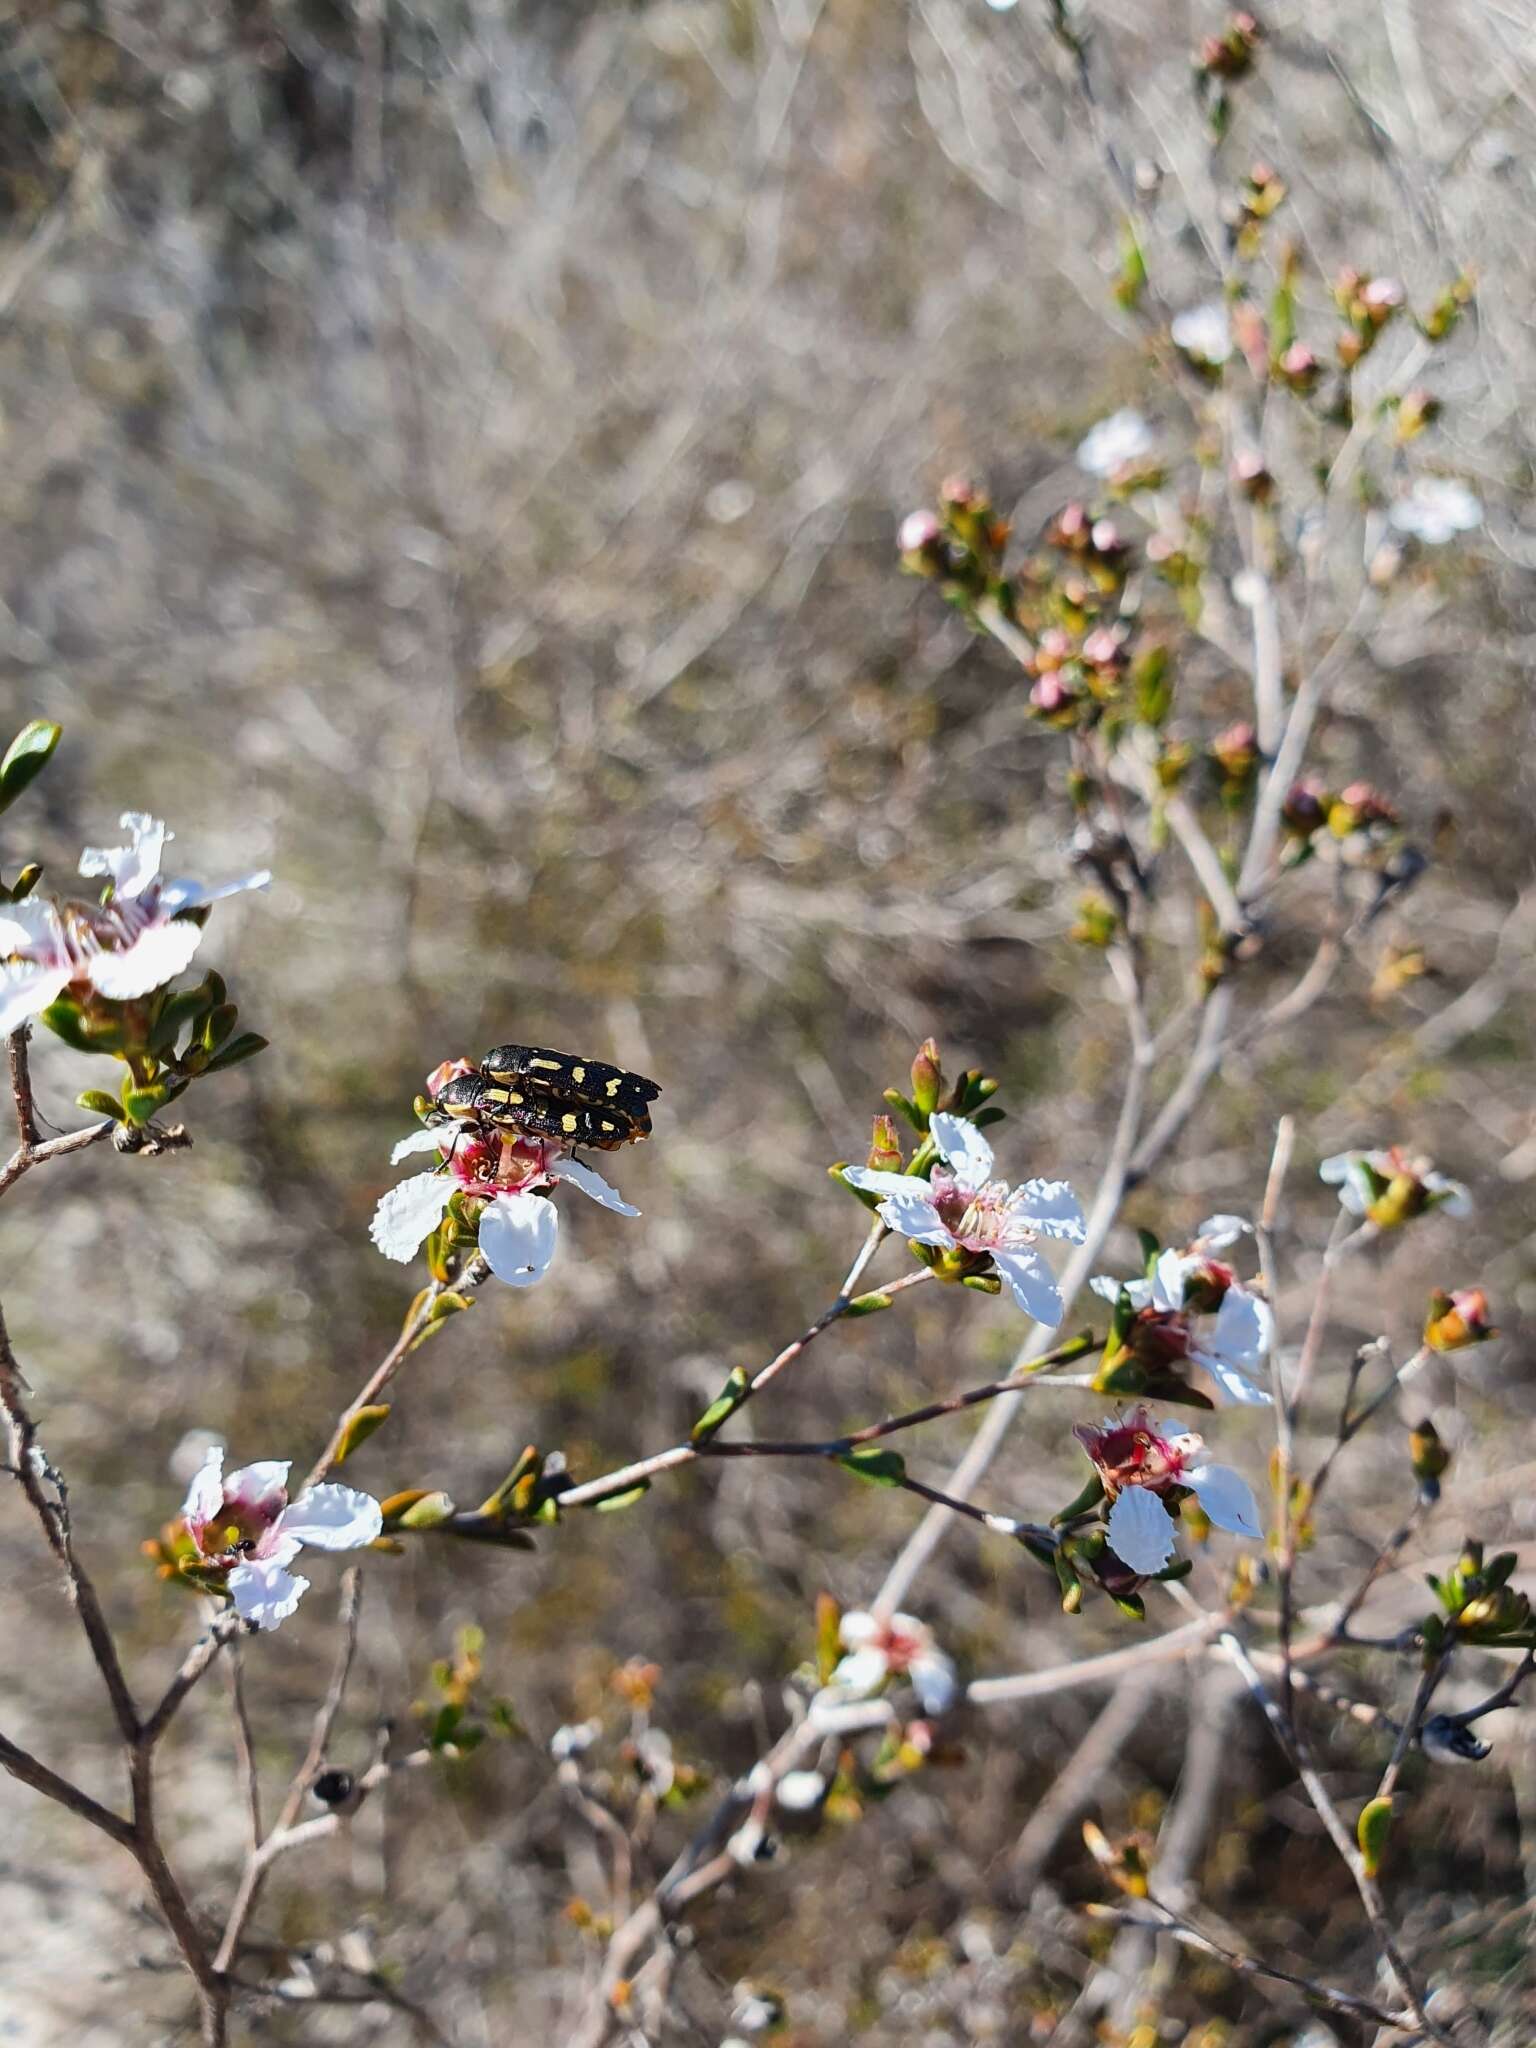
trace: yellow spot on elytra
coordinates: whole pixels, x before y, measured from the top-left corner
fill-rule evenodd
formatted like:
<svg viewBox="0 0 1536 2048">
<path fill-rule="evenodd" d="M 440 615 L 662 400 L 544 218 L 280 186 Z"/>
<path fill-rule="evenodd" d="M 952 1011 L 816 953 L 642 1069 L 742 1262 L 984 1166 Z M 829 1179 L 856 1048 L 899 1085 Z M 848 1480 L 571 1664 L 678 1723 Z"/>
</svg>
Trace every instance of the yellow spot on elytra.
<svg viewBox="0 0 1536 2048">
<path fill-rule="evenodd" d="M 559 1073 L 561 1064 L 558 1060 L 535 1058 L 529 1062 L 530 1066 L 540 1068 L 545 1068 Z"/>
<path fill-rule="evenodd" d="M 567 1113 L 561 1118 L 562 1129 L 568 1133 L 577 1130 L 578 1120 L 574 1114 Z"/>
<path fill-rule="evenodd" d="M 611 1098 L 622 1088 L 622 1077 L 617 1077 L 606 1083 L 606 1093 Z M 577 1079 L 581 1078 L 578 1073 Z"/>
<path fill-rule="evenodd" d="M 572 1071 L 572 1078 L 578 1085 L 584 1081 L 585 1073 L 585 1066 L 575 1066 Z"/>
</svg>

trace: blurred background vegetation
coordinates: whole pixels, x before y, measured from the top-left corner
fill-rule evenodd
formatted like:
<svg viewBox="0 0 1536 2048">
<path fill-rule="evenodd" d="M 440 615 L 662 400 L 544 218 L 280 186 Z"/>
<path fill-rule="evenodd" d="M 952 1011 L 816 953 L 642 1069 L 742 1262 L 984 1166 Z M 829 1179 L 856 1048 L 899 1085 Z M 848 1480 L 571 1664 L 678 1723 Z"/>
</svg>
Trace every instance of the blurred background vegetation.
<svg viewBox="0 0 1536 2048">
<path fill-rule="evenodd" d="M 1188 55 L 1221 14 L 1182 0 L 1110 0 L 1086 10 L 1096 102 L 1037 0 L 612 0 L 15 0 L 0 22 L 0 500 L 10 537 L 0 588 L 0 671 L 11 716 L 57 718 L 67 740 L 24 814 L 57 882 L 128 806 L 171 819 L 177 870 L 211 879 L 270 863 L 272 893 L 220 909 L 205 949 L 273 1050 L 193 1097 L 195 1150 L 152 1165 L 96 1151 L 29 1179 L 4 1215 L 5 1308 L 87 1546 L 141 1668 L 169 1670 L 199 1618 L 138 1554 L 182 1495 L 167 1458 L 186 1430 L 215 1428 L 237 1458 L 308 1457 L 393 1334 L 417 1281 L 371 1252 L 366 1225 L 425 1073 L 443 1057 L 518 1038 L 619 1058 L 662 1083 L 655 1141 L 613 1165 L 639 1223 L 567 1206 L 560 1262 L 526 1298 L 497 1289 L 416 1360 L 353 1482 L 486 1493 L 529 1441 L 589 1472 L 676 1439 L 736 1365 L 759 1364 L 830 1299 L 862 1227 L 824 1168 L 867 1147 L 869 1118 L 924 1034 L 1003 1082 L 1002 1168 L 1093 1183 L 1108 1143 L 1125 1037 L 1097 955 L 1076 949 L 1063 753 L 1030 719 L 1016 671 L 893 567 L 896 522 L 953 469 L 982 471 L 1026 539 L 1086 483 L 1072 450 L 1094 419 L 1151 393 L 1146 345 L 1111 297 L 1119 213 L 1100 145 L 1149 168 L 1171 304 L 1212 295 L 1196 222 L 1211 179 Z M 1280 166 L 1307 261 L 1398 274 L 1419 301 L 1474 264 L 1477 318 L 1438 366 L 1447 410 L 1425 458 L 1475 485 L 1488 523 L 1453 560 L 1417 567 L 1348 667 L 1313 754 L 1334 785 L 1364 773 L 1393 796 L 1434 864 L 1403 908 L 1296 1028 L 1238 1058 L 1130 1218 L 1175 1241 L 1212 1208 L 1253 1209 L 1277 1113 L 1299 1115 L 1304 1156 L 1403 1137 L 1475 1187 L 1473 1225 L 1431 1224 L 1348 1280 L 1346 1323 L 1410 1341 L 1430 1282 L 1489 1287 L 1506 1341 L 1420 1384 L 1457 1457 L 1428 1559 L 1461 1535 L 1530 1536 L 1533 1398 L 1520 1324 L 1536 1297 L 1531 949 L 1532 342 L 1533 46 L 1526 10 L 1488 0 L 1300 0 L 1273 8 L 1240 152 Z M 710 1798 L 782 1720 L 779 1684 L 812 1651 L 814 1596 L 870 1597 L 914 1504 L 817 1468 L 751 1464 L 683 1473 L 626 1517 L 572 1522 L 527 1558 L 422 1545 L 368 1570 L 360 1671 L 336 1761 L 362 1761 L 380 1715 L 405 1723 L 463 1623 L 484 1627 L 486 1680 L 527 1730 L 372 1804 L 355 1832 L 278 1871 L 258 1920 L 278 1981 L 307 1943 L 344 1936 L 461 2044 L 564 2038 L 593 1978 L 603 1895 L 593 1838 L 556 1790 L 546 1742 L 559 1724 L 600 1716 L 616 1805 L 639 1797 L 613 1674 L 634 1657 L 659 1665 L 654 1714 Z M 777 1867 L 704 1907 L 679 1979 L 678 2041 L 721 2039 L 742 1977 L 781 1990 L 793 2042 L 1129 2041 L 1321 2044 L 1350 2038 L 1210 1964 L 1161 1960 L 1131 2009 L 1077 2007 L 1093 1944 L 1068 1910 L 1099 1887 L 1073 1826 L 1044 1845 L 1030 1818 L 1103 1697 L 1072 1693 L 963 1726 L 964 1761 L 786 1847 Z M 1360 1931 L 1350 1886 L 1251 1713 L 1218 1677 L 1124 1694 L 1091 1805 L 1106 1826 L 1157 1825 L 1199 1740 L 1220 1750 L 1190 1864 L 1202 1897 L 1257 1945 L 1321 1974 L 1357 1971 Z M 0 2041 L 80 2046 L 178 2038 L 184 1992 L 112 1852 L 15 1787 L 0 1793 Z M 1394 1876 L 1406 1939 L 1508 2048 L 1533 2033 L 1525 1899 L 1536 1874 L 1536 1766 L 1513 1714 L 1479 1772 L 1414 1774 L 1413 1846 Z M 768 1434 L 818 1435 L 979 1379 L 1012 1356 L 1015 1311 L 937 1288 L 834 1339 L 764 1400 Z M 1010 1672 L 1127 1639 L 1100 1609 L 1073 1624 L 1008 1544 L 952 1539 L 913 1601 L 969 1670 Z M 0 1596 L 7 1721 L 109 1770 L 106 1717 L 30 1526 L 3 1503 Z M 242 1848 L 226 1699 L 211 1682 L 172 1742 L 165 1789 L 195 1892 L 222 1898 Z M 300 1619 L 244 1657 L 265 1764 L 291 1770 L 331 1653 L 325 1568 Z M 1400 1441 L 1354 1454 L 1309 1596 L 1337 1595 L 1406 1498 Z M 1098 1404 L 1054 1394 L 992 1475 L 990 1504 L 1047 1511 L 1076 1486 L 1069 1426 Z M 249 2038 L 308 2043 L 414 2039 L 410 2016 L 378 2003 L 259 2012 Z M 1193 739 L 1243 710 L 1242 680 L 1192 643 Z M 90 1065 L 39 1045 L 40 1106 L 64 1128 Z M 1329 1210 L 1319 1192 L 1282 1247 L 1300 1313 Z M 1249 973 L 1283 989 L 1309 953 L 1307 898 Z M 1380 1739 L 1350 1727 L 1328 1737 L 1340 1797 L 1365 1791 Z M 1390 991 L 1376 974 L 1386 943 L 1424 945 L 1433 973 Z M 1220 1448 L 1262 1479 L 1263 1424 L 1224 1415 Z M 704 1808 L 657 1816 L 657 1871 Z M 1189 917 L 1169 906 L 1168 959 L 1188 969 Z"/>
</svg>

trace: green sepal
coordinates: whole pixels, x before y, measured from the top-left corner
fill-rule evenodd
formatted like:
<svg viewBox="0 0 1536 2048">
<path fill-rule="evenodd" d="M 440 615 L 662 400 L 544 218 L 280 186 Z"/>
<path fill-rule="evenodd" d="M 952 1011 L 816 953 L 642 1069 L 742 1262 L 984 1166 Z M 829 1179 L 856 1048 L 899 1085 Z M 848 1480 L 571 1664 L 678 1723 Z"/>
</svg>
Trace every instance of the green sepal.
<svg viewBox="0 0 1536 2048">
<path fill-rule="evenodd" d="M 1001 1292 L 1002 1284 L 1000 1277 L 995 1274 L 968 1274 L 963 1276 L 961 1284 L 967 1288 L 989 1295 L 995 1296 Z"/>
<path fill-rule="evenodd" d="M 333 1462 L 338 1465 L 344 1462 L 383 1425 L 391 1412 L 391 1404 L 372 1404 L 359 1409 L 349 1417 L 343 1429 Z"/>
<path fill-rule="evenodd" d="M 1126 1618 L 1138 1621 L 1145 1621 L 1145 1604 L 1141 1597 L 1135 1594 L 1119 1595 L 1112 1595 L 1111 1599 L 1116 1607 Z"/>
<path fill-rule="evenodd" d="M 0 812 L 9 809 L 47 764 L 62 735 L 62 727 L 50 721 L 38 719 L 29 722 L 13 739 L 0 763 Z"/>
<path fill-rule="evenodd" d="M 872 1447 L 866 1447 L 839 1454 L 835 1461 L 860 1478 L 877 1485 L 892 1487 L 901 1485 L 906 1476 L 905 1460 L 899 1452 Z"/>
<path fill-rule="evenodd" d="M 694 1424 L 689 1439 L 696 1444 L 712 1438 L 741 1404 L 750 1383 L 747 1373 L 740 1366 L 731 1370 L 721 1394 L 714 1400 Z"/>
<path fill-rule="evenodd" d="M 601 1499 L 593 1503 L 594 1511 L 600 1513 L 615 1512 L 631 1506 L 651 1490 L 651 1480 L 643 1479 L 624 1491 Z M 553 1508 L 557 1504 L 552 1500 L 544 1505 Z M 556 1516 L 550 1515 L 547 1519 L 554 1520 Z"/>
<path fill-rule="evenodd" d="M 1079 1495 L 1066 1507 L 1051 1517 L 1051 1526 L 1058 1526 L 1071 1521 L 1091 1510 L 1103 1500 L 1105 1490 L 1100 1475 L 1095 1471 L 1090 1476 Z"/>
</svg>

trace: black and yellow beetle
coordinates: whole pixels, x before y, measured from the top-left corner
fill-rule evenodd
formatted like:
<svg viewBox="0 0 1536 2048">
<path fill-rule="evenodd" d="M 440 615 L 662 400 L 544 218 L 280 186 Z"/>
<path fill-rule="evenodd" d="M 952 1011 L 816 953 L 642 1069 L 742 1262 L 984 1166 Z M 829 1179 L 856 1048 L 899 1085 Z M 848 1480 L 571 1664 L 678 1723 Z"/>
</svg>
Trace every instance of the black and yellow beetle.
<svg viewBox="0 0 1536 2048">
<path fill-rule="evenodd" d="M 433 1100 L 436 1108 L 459 1121 L 481 1121 L 537 1138 L 608 1151 L 645 1138 L 651 1131 L 649 1104 L 661 1093 L 657 1085 L 644 1077 L 595 1059 L 524 1045 L 502 1045 L 491 1050 L 475 1072 L 457 1076 L 445 1083 Z"/>
</svg>

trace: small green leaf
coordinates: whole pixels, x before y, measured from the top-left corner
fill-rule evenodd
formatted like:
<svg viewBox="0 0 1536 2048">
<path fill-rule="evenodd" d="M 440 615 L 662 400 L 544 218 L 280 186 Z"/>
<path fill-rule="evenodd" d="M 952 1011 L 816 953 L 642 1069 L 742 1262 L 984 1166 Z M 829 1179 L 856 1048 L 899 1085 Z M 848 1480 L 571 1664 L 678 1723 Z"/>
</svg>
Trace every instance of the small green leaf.
<svg viewBox="0 0 1536 2048">
<path fill-rule="evenodd" d="M 455 1514 L 455 1504 L 445 1492 L 433 1491 L 424 1495 L 395 1518 L 397 1526 L 415 1531 L 426 1531 L 440 1526 Z"/>
<path fill-rule="evenodd" d="M 962 1277 L 962 1285 L 970 1289 L 989 1295 L 998 1295 L 1001 1291 L 1002 1283 L 1000 1277 L 995 1274 L 969 1274 Z"/>
<path fill-rule="evenodd" d="M 46 765 L 62 735 L 62 728 L 50 721 L 40 719 L 29 722 L 14 738 L 0 763 L 0 811 L 6 810 L 18 799 Z"/>
<path fill-rule="evenodd" d="M 1150 1278 L 1153 1274 L 1162 1248 L 1155 1234 L 1144 1229 L 1137 1229 L 1137 1236 L 1142 1258 L 1144 1275 Z"/>
<path fill-rule="evenodd" d="M 882 1311 L 892 1306 L 893 1298 L 889 1293 L 875 1290 L 856 1297 L 850 1300 L 844 1312 L 848 1316 L 862 1316 Z"/>
<path fill-rule="evenodd" d="M 888 1487 L 899 1486 L 907 1476 L 904 1458 L 898 1452 L 872 1447 L 856 1449 L 838 1456 L 836 1462 L 857 1476 L 871 1483 Z"/>
<path fill-rule="evenodd" d="M 144 1087 L 136 1087 L 129 1082 L 124 1085 L 122 1100 L 123 1113 L 128 1121 L 138 1127 L 147 1124 L 169 1099 L 170 1089 L 163 1083 L 157 1082 Z"/>
<path fill-rule="evenodd" d="M 374 1404 L 358 1409 L 347 1419 L 333 1462 L 338 1465 L 346 1461 L 356 1449 L 377 1431 L 387 1419 L 391 1411 L 390 1404 Z"/>
<path fill-rule="evenodd" d="M 691 1441 L 701 1443 L 714 1436 L 740 1405 L 749 1384 L 748 1375 L 741 1367 L 732 1369 L 721 1393 L 702 1414 L 692 1428 Z"/>
<path fill-rule="evenodd" d="M 619 1511 L 632 1505 L 650 1490 L 651 1481 L 642 1479 L 634 1486 L 622 1492 L 609 1496 L 594 1503 L 595 1512 L 602 1513 Z M 552 1507 L 556 1504 L 552 1501 L 548 1505 Z M 547 1518 L 553 1521 L 554 1515 Z"/>
<path fill-rule="evenodd" d="M 30 895 L 44 872 L 42 864 L 32 861 L 22 868 L 10 888 L 10 900 L 18 903 Z"/>
<path fill-rule="evenodd" d="M 258 1054 L 266 1048 L 269 1042 L 265 1037 L 254 1033 L 242 1033 L 227 1044 L 210 1060 L 205 1070 L 206 1073 L 222 1072 Z"/>
<path fill-rule="evenodd" d="M 1393 1803 L 1391 1797 L 1379 1798 L 1367 1802 L 1358 1817 L 1356 1833 L 1366 1877 L 1373 1878 L 1378 1875 L 1385 1855 L 1393 1814 Z"/>
<path fill-rule="evenodd" d="M 123 1105 L 113 1096 L 103 1090 L 87 1089 L 78 1094 L 75 1099 L 78 1107 L 90 1113 L 120 1121 L 124 1115 Z"/>
<path fill-rule="evenodd" d="M 970 1119 L 977 1129 L 984 1129 L 1007 1119 L 1008 1112 L 996 1106 L 986 1106 L 975 1111 Z"/>
</svg>

